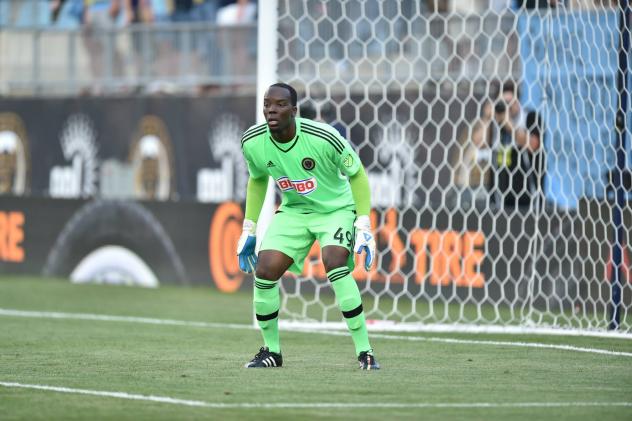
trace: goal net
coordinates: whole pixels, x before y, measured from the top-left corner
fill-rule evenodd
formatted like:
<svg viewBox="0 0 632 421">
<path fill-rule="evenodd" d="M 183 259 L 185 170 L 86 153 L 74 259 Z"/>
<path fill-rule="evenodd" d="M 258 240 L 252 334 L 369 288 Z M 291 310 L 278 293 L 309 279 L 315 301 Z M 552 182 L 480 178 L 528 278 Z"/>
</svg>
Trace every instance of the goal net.
<svg viewBox="0 0 632 421">
<path fill-rule="evenodd" d="M 440 10 L 433 2 L 356 0 L 342 2 L 278 0 L 278 79 L 296 86 L 300 93 L 299 110 L 307 114 L 311 105 L 317 118 L 334 124 L 355 146 L 368 172 L 372 193 L 372 219 L 378 244 L 377 265 L 368 273 L 359 262 L 353 274 L 362 292 L 366 317 L 375 328 L 437 330 L 475 329 L 490 331 L 548 330 L 573 332 L 606 331 L 611 322 L 611 308 L 620 308 L 619 332 L 632 332 L 631 212 L 630 201 L 622 208 L 624 230 L 620 302 L 612 296 L 613 194 L 608 175 L 616 168 L 617 52 L 619 40 L 616 8 L 567 8 L 511 11 L 485 7 L 482 11 Z M 301 276 L 283 278 L 281 323 L 313 323 L 344 326 L 320 260 L 319 248 L 314 246 Z M 627 166 L 632 167 L 629 126 Z"/>
</svg>

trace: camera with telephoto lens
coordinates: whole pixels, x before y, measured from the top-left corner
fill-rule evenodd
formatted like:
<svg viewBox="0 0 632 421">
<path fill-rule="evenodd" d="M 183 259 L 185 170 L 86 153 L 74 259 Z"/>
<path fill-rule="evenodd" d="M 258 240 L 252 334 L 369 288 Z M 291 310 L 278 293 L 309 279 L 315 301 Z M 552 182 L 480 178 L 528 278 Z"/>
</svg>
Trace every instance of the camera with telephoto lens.
<svg viewBox="0 0 632 421">
<path fill-rule="evenodd" d="M 508 109 L 507 104 L 505 101 L 501 100 L 497 102 L 496 103 L 494 107 L 495 113 L 499 113 L 497 114 L 503 113 Z"/>
</svg>

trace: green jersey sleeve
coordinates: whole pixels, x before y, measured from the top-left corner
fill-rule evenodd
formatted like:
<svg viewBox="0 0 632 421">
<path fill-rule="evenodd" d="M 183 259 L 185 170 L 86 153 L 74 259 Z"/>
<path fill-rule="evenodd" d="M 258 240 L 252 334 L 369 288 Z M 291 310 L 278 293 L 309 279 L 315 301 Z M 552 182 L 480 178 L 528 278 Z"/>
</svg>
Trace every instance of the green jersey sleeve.
<svg viewBox="0 0 632 421">
<path fill-rule="evenodd" d="M 262 178 L 268 174 L 265 168 L 258 167 L 257 162 L 254 158 L 255 152 L 255 144 L 260 136 L 265 133 L 265 125 L 256 125 L 245 131 L 241 141 L 242 151 L 250 176 L 255 179 Z"/>
<path fill-rule="evenodd" d="M 267 172 L 257 166 L 255 162 L 252 158 L 249 153 L 249 148 L 244 148 L 243 152 L 244 158 L 246 162 L 249 173 L 251 178 L 258 179 L 263 177 L 267 175 Z"/>
<path fill-rule="evenodd" d="M 341 141 L 344 146 L 342 153 L 336 155 L 337 165 L 341 172 L 347 176 L 350 177 L 356 174 L 362 166 L 360 159 L 347 140 L 338 134 L 337 133 L 337 138 Z"/>
</svg>

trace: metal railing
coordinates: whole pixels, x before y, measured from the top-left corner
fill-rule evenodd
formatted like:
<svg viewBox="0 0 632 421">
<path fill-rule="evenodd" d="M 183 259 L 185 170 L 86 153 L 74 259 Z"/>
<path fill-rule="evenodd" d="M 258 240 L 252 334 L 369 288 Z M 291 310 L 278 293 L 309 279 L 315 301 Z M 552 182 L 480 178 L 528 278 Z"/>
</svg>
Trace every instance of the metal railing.
<svg viewBox="0 0 632 421">
<path fill-rule="evenodd" d="M 227 26 L 198 22 L 137 25 L 92 31 L 85 28 L 65 29 L 44 26 L 24 28 L 14 26 L 0 27 L 0 95 L 44 95 L 176 93 L 235 92 L 253 93 L 256 88 L 256 24 Z M 300 72 L 304 78 L 311 73 L 316 80 L 327 80 L 340 72 L 343 79 L 359 74 L 363 79 L 375 78 L 385 83 L 392 80 L 406 80 L 415 85 L 427 80 L 459 82 L 493 78 L 500 80 L 519 78 L 521 70 L 516 52 L 515 15 L 488 15 L 482 16 L 433 15 L 417 17 L 410 33 L 397 26 L 381 38 L 360 41 L 342 26 L 337 32 L 339 43 L 328 43 L 328 34 L 324 30 L 305 40 L 300 27 L 281 20 L 279 31 L 287 45 L 279 62 L 279 72 L 283 77 L 288 63 L 304 62 Z M 402 50 L 388 49 L 394 39 L 404 39 Z M 307 57 L 318 65 L 310 66 Z"/>
<path fill-rule="evenodd" d="M 252 24 L 227 27 L 204 23 L 185 23 L 179 24 L 134 25 L 110 30 L 90 31 L 84 29 L 28 28 L 0 28 L 0 95 L 53 95 L 159 93 L 196 93 L 200 91 L 254 91 L 256 79 L 256 25 Z"/>
</svg>

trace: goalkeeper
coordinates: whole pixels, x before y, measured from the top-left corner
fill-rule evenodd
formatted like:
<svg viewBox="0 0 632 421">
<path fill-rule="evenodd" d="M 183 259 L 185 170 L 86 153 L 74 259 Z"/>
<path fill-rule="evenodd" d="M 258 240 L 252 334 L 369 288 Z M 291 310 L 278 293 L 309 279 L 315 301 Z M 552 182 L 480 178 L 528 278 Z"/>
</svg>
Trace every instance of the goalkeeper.
<svg viewBox="0 0 632 421">
<path fill-rule="evenodd" d="M 282 361 L 278 324 L 280 300 L 278 279 L 288 270 L 298 274 L 302 271 L 304 260 L 316 239 L 320 243 L 324 267 L 353 340 L 360 368 L 365 370 L 380 369 L 370 346 L 359 289 L 351 274 L 354 263 L 353 251 L 359 254 L 365 252 L 365 269 L 369 270 L 375 257 L 375 244 L 370 225 L 370 193 L 368 179 L 358 156 L 334 128 L 328 125 L 297 117 L 297 93 L 291 86 L 283 83 L 270 85 L 264 96 L 263 110 L 266 122 L 247 129 L 240 142 L 250 175 L 247 189 L 245 219 L 237 250 L 240 269 L 248 273 L 254 272 L 254 311 L 263 336 L 264 345 L 246 367 L 281 367 Z M 258 257 L 255 252 L 256 223 L 264 201 L 269 177 L 273 178 L 282 193 L 282 202 L 263 238 Z"/>
</svg>

